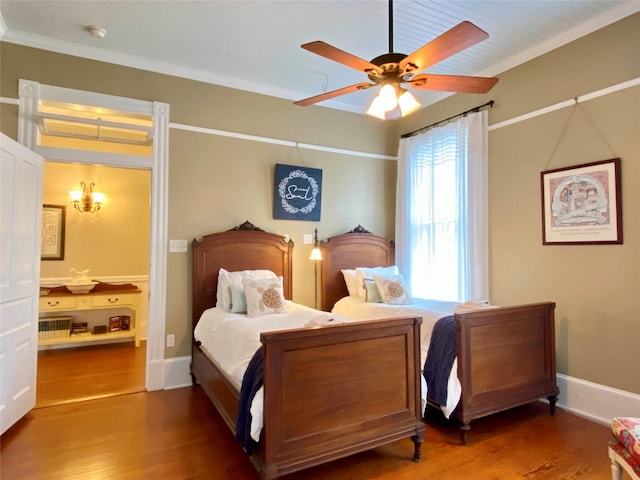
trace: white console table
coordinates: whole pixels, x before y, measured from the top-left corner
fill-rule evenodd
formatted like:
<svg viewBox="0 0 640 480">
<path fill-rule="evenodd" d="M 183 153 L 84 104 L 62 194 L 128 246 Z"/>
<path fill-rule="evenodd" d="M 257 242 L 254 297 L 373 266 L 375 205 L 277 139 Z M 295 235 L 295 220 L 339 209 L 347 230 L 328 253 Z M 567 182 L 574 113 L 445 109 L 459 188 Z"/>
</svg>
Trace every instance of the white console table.
<svg viewBox="0 0 640 480">
<path fill-rule="evenodd" d="M 125 308 L 131 311 L 131 322 L 128 330 L 122 330 L 111 332 L 107 321 L 107 333 L 93 334 L 92 329 L 93 325 L 89 325 L 89 333 L 61 338 L 38 339 L 38 346 L 44 348 L 56 346 L 61 347 L 78 346 L 82 344 L 103 343 L 110 341 L 126 340 L 131 339 L 135 341 L 135 346 L 139 347 L 140 343 L 137 313 L 140 307 L 140 295 L 142 291 L 132 284 L 120 285 L 115 284 L 99 283 L 93 290 L 87 293 L 71 293 L 63 286 L 50 289 L 48 294 L 40 296 L 39 303 L 40 318 L 44 318 L 52 314 L 59 315 L 66 315 L 78 314 L 77 320 L 82 320 L 81 311 L 88 311 Z"/>
</svg>

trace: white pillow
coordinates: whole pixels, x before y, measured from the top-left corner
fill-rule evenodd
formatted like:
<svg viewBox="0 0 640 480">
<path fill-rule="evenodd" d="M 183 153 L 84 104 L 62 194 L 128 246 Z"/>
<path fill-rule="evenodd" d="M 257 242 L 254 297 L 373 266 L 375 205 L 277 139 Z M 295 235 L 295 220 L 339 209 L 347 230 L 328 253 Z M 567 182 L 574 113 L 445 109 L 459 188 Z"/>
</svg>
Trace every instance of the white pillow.
<svg viewBox="0 0 640 480">
<path fill-rule="evenodd" d="M 387 304 L 402 305 L 411 303 L 411 300 L 408 294 L 402 275 L 381 276 L 375 275 L 373 277 L 382 301 Z"/>
<path fill-rule="evenodd" d="M 274 272 L 267 270 L 247 270 L 230 272 L 220 267 L 218 277 L 218 284 L 216 296 L 216 306 L 229 311 L 231 307 L 231 293 L 229 287 L 232 285 L 242 285 L 242 280 L 245 278 L 254 279 L 277 278 Z"/>
<path fill-rule="evenodd" d="M 365 301 L 371 303 L 383 303 L 380 295 L 376 284 L 374 280 L 364 279 L 365 291 Z"/>
<path fill-rule="evenodd" d="M 285 312 L 286 306 L 283 293 L 283 277 L 259 279 L 258 280 L 246 278 L 242 280 L 246 299 L 247 313 L 249 317 Z"/>
<path fill-rule="evenodd" d="M 343 269 L 341 271 L 343 275 L 348 292 L 350 296 L 358 296 L 358 290 L 356 280 L 356 269 Z"/>
<path fill-rule="evenodd" d="M 362 267 L 356 268 L 356 282 L 358 295 L 361 299 L 366 301 L 366 292 L 364 282 L 365 279 L 373 280 L 373 275 L 379 275 L 383 276 L 390 275 L 398 275 L 399 273 L 398 267 L 395 264 L 394 266 L 384 267 L 374 267 L 368 268 Z"/>
<path fill-rule="evenodd" d="M 237 285 L 230 285 L 229 290 L 230 288 L 231 300 L 230 309 L 231 313 L 247 313 L 246 299 L 243 286 Z"/>
</svg>

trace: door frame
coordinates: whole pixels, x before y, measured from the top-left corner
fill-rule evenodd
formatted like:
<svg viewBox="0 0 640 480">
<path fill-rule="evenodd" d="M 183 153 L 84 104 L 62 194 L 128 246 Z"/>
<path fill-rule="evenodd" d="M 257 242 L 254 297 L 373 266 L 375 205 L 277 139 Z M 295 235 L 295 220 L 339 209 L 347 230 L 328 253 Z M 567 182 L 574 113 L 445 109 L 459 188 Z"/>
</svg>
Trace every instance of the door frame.
<svg viewBox="0 0 640 480">
<path fill-rule="evenodd" d="M 19 107 L 18 142 L 49 160 L 66 163 L 77 163 L 151 170 L 151 215 L 148 320 L 147 327 L 147 361 L 145 386 L 148 391 L 165 389 L 164 368 L 164 343 L 166 324 L 166 291 L 168 231 L 168 161 L 169 103 L 144 101 L 41 84 L 34 81 L 19 79 Z M 37 145 L 38 131 L 37 117 L 39 99 L 111 109 L 153 116 L 153 153 L 151 157 L 119 154 L 41 146 Z"/>
</svg>

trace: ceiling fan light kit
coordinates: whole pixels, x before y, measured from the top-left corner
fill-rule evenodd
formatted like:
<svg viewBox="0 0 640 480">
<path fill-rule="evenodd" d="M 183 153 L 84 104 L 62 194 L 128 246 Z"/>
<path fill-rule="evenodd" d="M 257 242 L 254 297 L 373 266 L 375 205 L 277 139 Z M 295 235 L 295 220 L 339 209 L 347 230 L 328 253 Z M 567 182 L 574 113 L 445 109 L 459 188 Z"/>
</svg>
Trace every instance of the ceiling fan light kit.
<svg viewBox="0 0 640 480">
<path fill-rule="evenodd" d="M 369 62 L 321 41 L 316 41 L 301 45 L 301 48 L 367 74 L 371 83 L 361 83 L 342 88 L 294 102 L 298 106 L 307 106 L 342 95 L 377 86 L 381 86 L 379 93 L 374 98 L 366 113 L 381 119 L 394 118 L 408 115 L 419 108 L 420 104 L 409 91 L 400 86 L 404 83 L 415 89 L 445 91 L 459 93 L 486 93 L 498 82 L 498 78 L 446 75 L 417 74 L 429 67 L 487 38 L 488 34 L 470 22 L 464 21 L 447 31 L 409 55 L 393 52 L 393 1 L 389 0 L 389 53 L 380 55 Z"/>
<path fill-rule="evenodd" d="M 377 96 L 373 99 L 369 108 L 366 112 L 367 114 L 383 120 L 389 118 L 396 118 L 399 116 L 405 116 L 411 113 L 420 107 L 420 103 L 415 98 L 409 91 L 391 83 L 387 83 L 381 87 L 380 91 Z"/>
</svg>

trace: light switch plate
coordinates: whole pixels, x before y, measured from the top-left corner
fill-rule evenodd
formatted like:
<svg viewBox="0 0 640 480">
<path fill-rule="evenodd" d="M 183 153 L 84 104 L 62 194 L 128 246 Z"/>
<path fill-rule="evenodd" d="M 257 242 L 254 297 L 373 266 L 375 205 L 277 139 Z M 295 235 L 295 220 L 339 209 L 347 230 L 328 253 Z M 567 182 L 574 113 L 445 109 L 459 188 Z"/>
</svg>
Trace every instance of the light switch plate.
<svg viewBox="0 0 640 480">
<path fill-rule="evenodd" d="M 303 244 L 312 244 L 313 242 L 313 235 L 311 234 L 304 234 L 303 237 Z"/>
<path fill-rule="evenodd" d="M 183 253 L 188 251 L 188 240 L 170 240 L 169 247 L 169 251 L 172 253 Z"/>
</svg>

